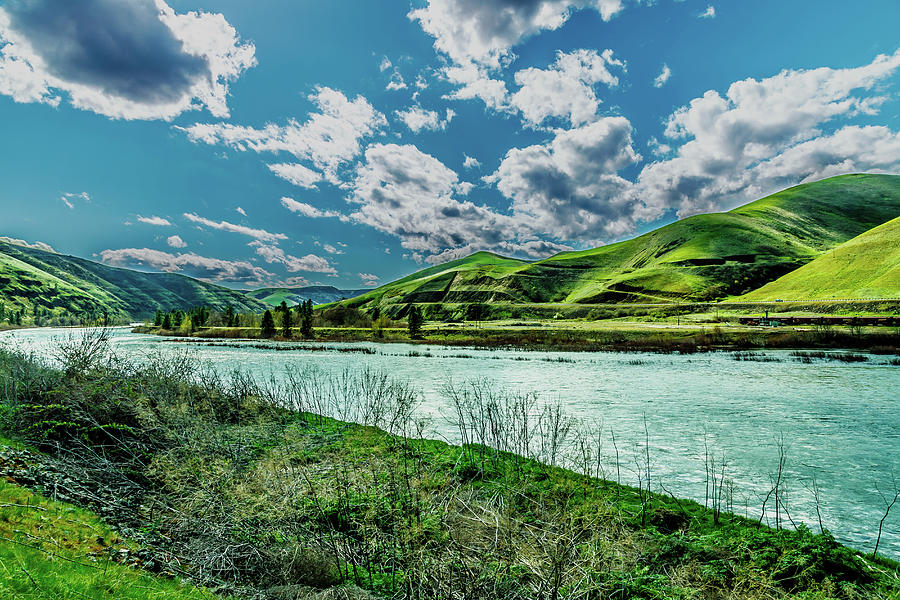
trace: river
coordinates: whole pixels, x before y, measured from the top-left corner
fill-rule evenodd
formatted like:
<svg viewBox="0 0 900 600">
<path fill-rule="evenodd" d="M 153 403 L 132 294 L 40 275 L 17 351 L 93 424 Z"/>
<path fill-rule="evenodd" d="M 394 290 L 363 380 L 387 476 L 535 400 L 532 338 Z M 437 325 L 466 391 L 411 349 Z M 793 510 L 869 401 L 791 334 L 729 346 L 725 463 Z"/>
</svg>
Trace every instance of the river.
<svg viewBox="0 0 900 600">
<path fill-rule="evenodd" d="M 431 419 L 428 435 L 456 442 L 456 429 L 447 421 L 448 405 L 440 390 L 450 377 L 457 382 L 483 376 L 507 389 L 536 392 L 543 401 L 560 401 L 570 414 L 586 422 L 603 422 L 607 473 L 616 474 L 610 432 L 616 433 L 622 483 L 637 484 L 635 461 L 644 444 L 644 418 L 649 432 L 653 489 L 704 502 L 706 487 L 705 444 L 728 464 L 726 476 L 734 482 L 733 511 L 756 519 L 779 463 L 779 439 L 783 439 L 786 456 L 786 503 L 791 518 L 819 531 L 811 482 L 816 477 L 823 523 L 840 542 L 871 552 L 885 508 L 882 493 L 890 499 L 900 482 L 900 367 L 889 365 L 889 357 L 871 356 L 867 362 L 848 363 L 831 360 L 800 361 L 788 351 L 766 351 L 754 353 L 767 360 L 739 361 L 729 352 L 694 354 L 532 352 L 398 344 L 290 344 L 290 351 L 254 348 L 255 342 L 181 342 L 115 329 L 111 342 L 117 353 L 138 361 L 152 352 L 184 353 L 224 370 L 241 369 L 261 378 L 279 377 L 286 365 L 315 365 L 328 372 L 369 367 L 410 381 L 420 394 L 419 412 Z M 47 356 L 54 341 L 73 334 L 72 330 L 36 329 L 0 333 L 0 343 Z M 900 560 L 900 504 L 885 521 L 879 553 Z M 372 354 L 338 351 L 347 348 L 365 349 Z"/>
</svg>

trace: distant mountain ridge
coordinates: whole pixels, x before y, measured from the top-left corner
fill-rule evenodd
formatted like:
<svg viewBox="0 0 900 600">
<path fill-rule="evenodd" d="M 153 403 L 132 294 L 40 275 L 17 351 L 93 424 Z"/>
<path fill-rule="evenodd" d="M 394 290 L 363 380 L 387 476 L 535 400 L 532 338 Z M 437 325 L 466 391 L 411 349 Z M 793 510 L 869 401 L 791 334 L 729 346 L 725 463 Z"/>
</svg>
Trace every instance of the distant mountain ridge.
<svg viewBox="0 0 900 600">
<path fill-rule="evenodd" d="M 33 310 L 35 306 L 51 312 L 60 309 L 74 315 L 101 314 L 104 310 L 111 317 L 138 319 L 150 317 L 159 308 L 166 310 L 204 305 L 221 310 L 230 304 L 239 312 L 262 312 L 266 305 L 240 292 L 178 274 L 162 273 L 147 273 L 104 265 L 82 258 L 55 253 L 36 247 L 0 241 L 0 299 L 8 310 L 21 309 Z"/>
<path fill-rule="evenodd" d="M 411 302 L 450 304 L 479 303 L 591 303 L 709 301 L 745 294 L 775 280 L 853 238 L 900 215 L 900 176 L 858 174 L 840 176 L 796 186 L 724 213 L 698 215 L 664 226 L 636 238 L 588 250 L 562 253 L 540 261 L 526 262 L 485 252 L 422 270 L 368 292 L 344 303 L 365 310 L 377 308 L 398 315 Z"/>
<path fill-rule="evenodd" d="M 331 286 L 306 286 L 291 288 L 264 288 L 244 292 L 245 294 L 270 306 L 278 306 L 283 299 L 289 306 L 297 305 L 306 300 L 312 300 L 313 304 L 324 304 L 352 298 L 369 291 L 370 288 L 362 289 L 341 289 Z"/>
</svg>

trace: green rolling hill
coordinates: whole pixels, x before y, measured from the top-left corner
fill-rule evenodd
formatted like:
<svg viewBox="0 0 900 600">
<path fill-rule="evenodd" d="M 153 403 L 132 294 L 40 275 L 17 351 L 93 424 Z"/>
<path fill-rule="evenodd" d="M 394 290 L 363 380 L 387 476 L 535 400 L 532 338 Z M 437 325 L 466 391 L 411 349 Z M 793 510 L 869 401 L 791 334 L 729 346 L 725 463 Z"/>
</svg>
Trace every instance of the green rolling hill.
<svg viewBox="0 0 900 600">
<path fill-rule="evenodd" d="M 872 229 L 825 253 L 809 263 L 760 288 L 740 298 L 755 301 L 790 300 L 868 299 L 877 298 L 900 298 L 900 216 Z"/>
<path fill-rule="evenodd" d="M 745 294 L 804 265 L 845 242 L 900 215 L 900 175 L 845 175 L 790 188 L 728 212 L 692 216 L 629 240 L 584 251 L 562 253 L 532 264 L 483 252 L 455 261 L 426 269 L 344 302 L 365 310 L 377 306 L 395 315 L 408 303 L 443 303 L 504 302 L 527 303 L 586 303 L 705 301 Z"/>
<path fill-rule="evenodd" d="M 176 274 L 160 273 L 147 273 L 107 266 L 88 260 L 0 241 L 0 298 L 8 311 L 23 309 L 30 313 L 36 305 L 55 315 L 66 314 L 78 317 L 89 314 L 100 315 L 105 309 L 110 317 L 137 319 L 152 316 L 158 307 L 167 310 L 177 308 L 185 309 L 204 304 L 215 309 L 223 309 L 230 303 L 238 312 L 261 312 L 267 305 L 240 292 Z"/>
<path fill-rule="evenodd" d="M 312 300 L 314 304 L 325 304 L 355 297 L 370 290 L 367 289 L 339 289 L 332 286 L 308 286 L 293 288 L 263 288 L 245 292 L 245 294 L 270 306 L 278 306 L 284 300 L 290 307 L 308 299 Z"/>
</svg>

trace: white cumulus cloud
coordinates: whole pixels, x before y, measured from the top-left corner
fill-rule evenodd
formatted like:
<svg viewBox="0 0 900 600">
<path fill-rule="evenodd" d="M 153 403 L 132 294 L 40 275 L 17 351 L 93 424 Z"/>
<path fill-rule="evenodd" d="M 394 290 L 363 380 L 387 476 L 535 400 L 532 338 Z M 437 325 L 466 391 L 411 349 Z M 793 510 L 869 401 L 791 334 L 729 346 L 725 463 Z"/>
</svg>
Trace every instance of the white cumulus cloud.
<svg viewBox="0 0 900 600">
<path fill-rule="evenodd" d="M 291 120 L 284 126 L 269 124 L 261 129 L 225 123 L 200 123 L 184 128 L 176 128 L 186 133 L 192 142 L 214 145 L 223 145 L 239 151 L 253 151 L 259 153 L 288 153 L 300 160 L 308 161 L 329 182 L 338 183 L 337 172 L 340 166 L 360 154 L 360 141 L 387 125 L 387 119 L 360 95 L 350 101 L 342 92 L 321 85 L 308 98 L 318 107 L 318 112 L 309 113 L 306 123 Z M 276 174 L 294 177 L 310 186 L 311 174 L 298 175 L 299 170 L 280 164 L 273 170 Z"/>
<path fill-rule="evenodd" d="M 249 244 L 255 247 L 256 253 L 269 263 L 281 263 L 289 272 L 296 272 L 301 271 L 333 274 L 337 273 L 335 269 L 326 259 L 314 254 L 309 254 L 302 257 L 296 257 L 288 254 L 281 248 L 256 241 Z"/>
<path fill-rule="evenodd" d="M 526 123 L 536 125 L 551 117 L 566 118 L 573 125 L 584 124 L 594 118 L 600 103 L 595 91 L 595 86 L 601 83 L 608 86 L 618 86 L 618 77 L 610 73 L 610 67 L 624 68 L 623 62 L 614 58 L 611 49 L 599 53 L 595 50 L 580 49 L 568 53 L 558 52 L 555 63 L 546 69 L 530 68 L 518 71 L 515 75 L 515 81 L 521 88 L 510 97 L 510 104 L 521 112 Z"/>
<path fill-rule="evenodd" d="M 228 117 L 227 97 L 229 84 L 257 62 L 253 43 L 242 42 L 237 32 L 221 14 L 202 12 L 177 13 L 162 0 L 86 0 L 60 3 L 49 0 L 13 0 L 0 7 L 0 93 L 10 96 L 17 102 L 37 102 L 58 106 L 66 97 L 74 107 L 118 119 L 171 119 L 186 111 L 205 108 L 218 117 Z"/>
<path fill-rule="evenodd" d="M 774 76 L 759 80 L 750 78 L 732 83 L 724 95 L 712 89 L 674 112 L 667 121 L 665 146 L 673 148 L 674 156 L 648 165 L 641 171 L 636 192 L 646 205 L 643 217 L 651 221 L 672 207 L 682 216 L 726 208 L 769 194 L 784 186 L 827 173 L 885 169 L 896 163 L 891 132 L 885 128 L 849 128 L 840 135 L 824 131 L 836 118 L 851 119 L 856 116 L 876 114 L 885 97 L 876 87 L 900 68 L 900 49 L 892 55 L 880 55 L 869 64 L 854 68 L 838 69 L 786 70 Z M 886 154 L 877 156 L 855 142 L 867 138 Z M 849 143 L 842 150 L 833 143 L 839 138 Z M 792 176 L 786 176 L 786 164 L 797 167 Z M 780 173 L 769 178 L 765 172 Z"/>
<path fill-rule="evenodd" d="M 180 249 L 181 248 L 185 248 L 187 245 L 180 236 L 176 235 L 172 235 L 167 238 L 167 244 L 171 247 Z"/>
<path fill-rule="evenodd" d="M 443 119 L 436 111 L 424 109 L 420 106 L 413 106 L 405 110 L 399 110 L 395 111 L 395 115 L 414 133 L 418 133 L 423 130 L 431 131 L 444 130 L 453 118 L 455 114 L 453 110 L 447 108 Z"/>
</svg>

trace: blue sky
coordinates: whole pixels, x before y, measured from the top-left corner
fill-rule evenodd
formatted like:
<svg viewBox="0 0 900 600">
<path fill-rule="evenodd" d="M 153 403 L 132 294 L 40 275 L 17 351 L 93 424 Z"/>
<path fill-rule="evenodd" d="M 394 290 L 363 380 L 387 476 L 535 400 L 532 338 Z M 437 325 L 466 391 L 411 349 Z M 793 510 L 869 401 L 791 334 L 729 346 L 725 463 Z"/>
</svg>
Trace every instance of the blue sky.
<svg viewBox="0 0 900 600">
<path fill-rule="evenodd" d="M 900 172 L 900 4 L 895 0 L 847 2 L 566 0 L 446 0 L 323 2 L 287 0 L 93 0 L 67 4 L 45 0 L 7 0 L 0 3 L 0 207 L 4 216 L 1 234 L 118 266 L 183 273 L 238 288 L 319 283 L 349 288 L 379 285 L 422 267 L 484 249 L 530 259 L 620 240 L 691 214 L 727 209 L 794 184 L 846 172 Z"/>
</svg>

